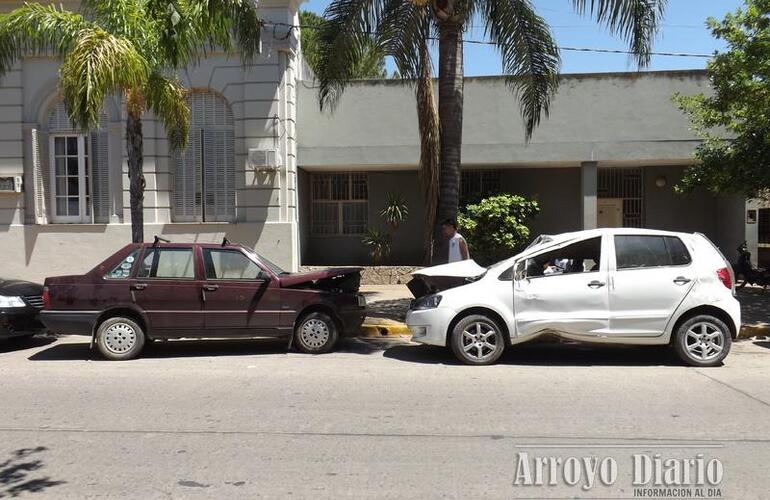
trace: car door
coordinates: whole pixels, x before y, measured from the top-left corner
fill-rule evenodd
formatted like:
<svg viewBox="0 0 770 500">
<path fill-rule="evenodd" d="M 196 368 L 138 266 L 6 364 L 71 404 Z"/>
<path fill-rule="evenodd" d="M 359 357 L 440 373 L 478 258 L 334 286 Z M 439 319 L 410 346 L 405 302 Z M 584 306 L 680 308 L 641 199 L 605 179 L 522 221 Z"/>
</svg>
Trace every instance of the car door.
<svg viewBox="0 0 770 500">
<path fill-rule="evenodd" d="M 196 271 L 196 261 L 192 247 L 146 247 L 135 278 L 129 281 L 132 301 L 146 314 L 153 337 L 171 337 L 196 336 L 200 335 L 204 324 L 202 307 L 201 284 Z"/>
<path fill-rule="evenodd" d="M 205 277 L 202 287 L 204 300 L 205 324 L 207 334 L 230 336 L 277 335 L 280 315 L 280 287 L 276 279 L 238 248 L 201 248 L 202 253 Z"/>
<path fill-rule="evenodd" d="M 612 248 L 614 256 L 611 260 L 610 277 L 610 333 L 615 336 L 659 336 L 663 334 L 669 319 L 695 283 L 696 277 L 689 250 L 684 242 L 676 236 L 623 234 L 614 236 Z"/>
<path fill-rule="evenodd" d="M 528 336 L 547 331 L 586 336 L 604 335 L 608 328 L 607 259 L 603 250 L 603 236 L 595 237 L 571 242 L 530 256 L 517 262 L 514 280 L 514 310 L 517 336 Z"/>
</svg>

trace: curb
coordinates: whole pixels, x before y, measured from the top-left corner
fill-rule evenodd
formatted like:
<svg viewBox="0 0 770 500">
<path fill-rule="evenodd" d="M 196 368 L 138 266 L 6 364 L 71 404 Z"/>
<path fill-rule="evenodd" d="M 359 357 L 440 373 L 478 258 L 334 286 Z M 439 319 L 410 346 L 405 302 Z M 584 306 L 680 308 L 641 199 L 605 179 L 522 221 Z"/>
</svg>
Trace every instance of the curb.
<svg viewBox="0 0 770 500">
<path fill-rule="evenodd" d="M 770 337 L 770 325 L 762 323 L 758 325 L 743 325 L 738 335 L 738 339 L 748 339 L 754 337 Z"/>
<path fill-rule="evenodd" d="M 371 338 L 396 337 L 411 337 L 411 333 L 406 325 L 402 323 L 384 324 L 376 324 L 364 323 L 360 328 L 360 333 L 356 336 L 361 337 Z"/>
</svg>

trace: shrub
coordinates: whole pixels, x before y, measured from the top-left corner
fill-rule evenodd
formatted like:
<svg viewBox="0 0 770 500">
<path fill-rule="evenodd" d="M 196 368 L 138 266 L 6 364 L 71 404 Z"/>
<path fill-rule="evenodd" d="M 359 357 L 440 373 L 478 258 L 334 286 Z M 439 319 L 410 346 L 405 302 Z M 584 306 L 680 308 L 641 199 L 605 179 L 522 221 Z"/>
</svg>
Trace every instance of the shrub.
<svg viewBox="0 0 770 500">
<path fill-rule="evenodd" d="M 465 238 L 468 244 L 471 257 L 482 265 L 489 265 L 512 256 L 526 244 L 531 236 L 527 224 L 540 211 L 537 202 L 517 195 L 503 194 L 486 198 L 475 204 L 468 205 L 458 216 L 458 229 Z"/>
</svg>

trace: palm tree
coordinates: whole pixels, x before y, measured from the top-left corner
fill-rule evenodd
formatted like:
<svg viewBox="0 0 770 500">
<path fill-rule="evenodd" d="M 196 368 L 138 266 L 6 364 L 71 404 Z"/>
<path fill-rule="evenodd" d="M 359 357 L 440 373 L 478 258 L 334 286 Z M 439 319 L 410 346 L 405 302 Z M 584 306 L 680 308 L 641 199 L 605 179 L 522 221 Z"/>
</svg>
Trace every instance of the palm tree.
<svg viewBox="0 0 770 500">
<path fill-rule="evenodd" d="M 420 78 L 425 75 L 424 65 L 430 65 L 430 58 L 423 55 L 428 41 L 438 40 L 438 115 L 440 127 L 440 170 L 436 219 L 456 218 L 458 210 L 462 136 L 463 100 L 463 34 L 472 21 L 484 26 L 487 39 L 499 49 L 508 85 L 518 97 L 525 125 L 525 139 L 529 141 L 542 116 L 548 115 L 551 100 L 557 89 L 560 54 L 549 27 L 529 0 L 333 0 L 324 13 L 326 21 L 319 35 L 322 47 L 318 73 L 320 107 L 333 107 L 343 92 L 363 48 L 374 43 L 386 54 L 392 56 L 400 73 L 415 80 L 420 94 Z M 627 42 L 639 65 L 649 64 L 651 47 L 666 5 L 666 0 L 568 0 L 578 14 L 591 17 Z M 420 131 L 431 117 L 420 117 Z M 430 106 L 418 103 L 418 108 L 430 112 Z"/>
<path fill-rule="evenodd" d="M 21 58 L 32 55 L 52 56 L 62 61 L 59 73 L 60 91 L 71 122 L 85 131 L 96 126 L 106 95 L 123 94 L 126 107 L 126 132 L 133 242 L 143 242 L 143 198 L 144 188 L 142 115 L 149 110 L 165 125 L 170 147 L 177 151 L 185 148 L 188 138 L 190 113 L 185 89 L 175 75 L 176 70 L 196 63 L 215 47 L 226 52 L 238 50 L 245 64 L 259 54 L 262 23 L 257 14 L 255 2 L 248 0 L 82 0 L 80 12 L 73 12 L 57 6 L 28 3 L 0 17 L 0 77 Z"/>
</svg>

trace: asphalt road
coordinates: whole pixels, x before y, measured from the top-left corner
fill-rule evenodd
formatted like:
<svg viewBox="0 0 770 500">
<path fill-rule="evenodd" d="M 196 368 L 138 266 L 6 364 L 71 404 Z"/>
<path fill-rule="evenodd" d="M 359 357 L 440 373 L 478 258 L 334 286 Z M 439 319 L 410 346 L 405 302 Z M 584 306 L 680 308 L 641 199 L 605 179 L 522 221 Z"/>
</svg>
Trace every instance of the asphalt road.
<svg viewBox="0 0 770 500">
<path fill-rule="evenodd" d="M 0 345 L 0 497 L 97 498 L 628 498 L 656 493 L 633 491 L 632 454 L 721 461 L 723 475 L 717 487 L 701 489 L 703 496 L 735 499 L 770 498 L 770 343 L 740 342 L 722 368 L 687 369 L 659 348 L 593 348 L 565 345 L 525 346 L 507 354 L 497 367 L 459 367 L 445 351 L 393 341 L 346 340 L 341 351 L 317 357 L 285 352 L 282 345 L 247 342 L 180 342 L 153 345 L 142 359 L 128 362 L 89 361 L 87 340 L 77 337 Z M 513 485 L 516 478 L 526 483 L 525 462 L 534 478 L 534 457 L 614 459 L 617 478 L 608 486 L 586 486 L 586 474 L 575 487 L 565 483 L 563 468 L 556 468 L 555 486 Z M 680 491 L 678 498 L 701 498 L 696 490 Z"/>
</svg>

